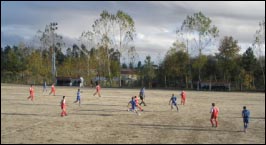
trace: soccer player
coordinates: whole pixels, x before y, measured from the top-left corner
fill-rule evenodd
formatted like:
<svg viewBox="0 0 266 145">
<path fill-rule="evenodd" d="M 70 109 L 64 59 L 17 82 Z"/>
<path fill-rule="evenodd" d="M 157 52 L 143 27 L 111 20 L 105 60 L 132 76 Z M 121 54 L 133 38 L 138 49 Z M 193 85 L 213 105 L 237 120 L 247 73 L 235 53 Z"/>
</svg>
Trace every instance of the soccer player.
<svg viewBox="0 0 266 145">
<path fill-rule="evenodd" d="M 61 101 L 61 106 L 62 112 L 61 113 L 61 117 L 66 116 L 67 116 L 66 109 L 66 103 L 65 96 L 63 96 L 63 99 Z"/>
<path fill-rule="evenodd" d="M 134 96 L 136 105 L 140 110 L 141 111 L 143 111 L 142 107 L 139 105 L 138 97 L 136 95 L 135 98 Z"/>
<path fill-rule="evenodd" d="M 173 93 L 172 96 L 169 101 L 169 106 L 171 102 L 171 112 L 173 110 L 173 106 L 177 106 L 176 107 L 178 113 L 178 107 L 176 101 L 177 100 L 176 95 L 175 97 Z"/>
<path fill-rule="evenodd" d="M 210 122 L 211 120 L 212 127 L 217 127 L 216 128 L 218 127 L 218 120 L 219 108 L 215 106 L 215 103 L 212 103 L 212 106 L 210 111 L 211 115 Z M 217 126 L 214 126 L 214 124 L 213 119 L 215 121 L 215 125 Z"/>
<path fill-rule="evenodd" d="M 79 107 L 81 103 L 81 99 L 80 92 L 81 94 L 80 89 L 78 89 L 77 96 L 77 98 L 75 102 L 74 103 L 80 102 L 79 103 Z"/>
<path fill-rule="evenodd" d="M 246 106 L 243 106 L 242 114 L 244 125 L 244 132 L 246 133 L 248 126 L 250 114 L 250 111 L 246 109 Z"/>
<path fill-rule="evenodd" d="M 32 83 L 31 86 L 29 90 L 30 94 L 30 95 L 27 99 L 29 100 L 30 98 L 32 102 L 34 99 L 34 91 Z"/>
<path fill-rule="evenodd" d="M 50 91 L 49 96 L 52 92 L 53 93 L 55 97 L 55 89 L 54 82 L 51 87 L 51 93 Z"/>
<path fill-rule="evenodd" d="M 128 109 L 128 111 L 132 111 L 139 115 L 140 115 L 137 110 L 136 107 L 136 103 L 134 99 L 134 96 L 133 98 L 132 96 L 131 101 L 129 101 L 128 106 L 131 105 L 131 108 Z"/>
<path fill-rule="evenodd" d="M 96 82 L 96 91 L 93 95 L 94 97 L 97 93 L 99 97 L 101 97 L 100 90 L 101 90 L 100 83 L 98 85 L 98 82 Z"/>
<path fill-rule="evenodd" d="M 46 91 L 47 93 L 47 88 L 46 81 L 44 81 L 43 88 L 43 92 Z"/>
<path fill-rule="evenodd" d="M 145 95 L 144 90 L 145 92 L 145 87 L 141 88 L 139 95 L 140 99 L 141 99 L 141 103 L 138 105 L 144 104 L 145 107 L 146 105 L 146 103 L 144 101 Z"/>
<path fill-rule="evenodd" d="M 185 105 L 186 98 L 186 94 L 184 90 L 181 92 L 181 105 Z"/>
</svg>

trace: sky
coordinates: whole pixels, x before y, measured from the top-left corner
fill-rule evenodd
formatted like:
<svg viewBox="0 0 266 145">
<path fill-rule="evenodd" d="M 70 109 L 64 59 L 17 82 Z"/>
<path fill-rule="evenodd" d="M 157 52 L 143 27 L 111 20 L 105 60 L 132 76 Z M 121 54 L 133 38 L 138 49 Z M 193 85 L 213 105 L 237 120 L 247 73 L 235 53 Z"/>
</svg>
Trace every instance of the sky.
<svg viewBox="0 0 266 145">
<path fill-rule="evenodd" d="M 104 10 L 114 14 L 120 9 L 131 16 L 135 22 L 136 36 L 134 43 L 136 49 L 139 56 L 138 60 L 143 61 L 147 55 L 150 55 L 155 62 L 162 60 L 176 38 L 176 30 L 180 28 L 182 23 L 188 15 L 192 15 L 200 11 L 212 20 L 212 24 L 218 27 L 220 33 L 216 45 L 202 51 L 206 54 L 213 54 L 218 52 L 217 48 L 220 40 L 225 36 L 231 36 L 238 41 L 242 49 L 239 53 L 243 53 L 253 42 L 255 33 L 259 28 L 259 22 L 265 19 L 265 1 L 242 1 L 217 1 L 219 2 L 211 1 L 160 1 L 89 1 L 76 2 L 72 1 L 64 2 L 60 1 L 56 2 L 51 1 L 45 2 L 15 2 L 1 1 L 1 47 L 8 45 L 17 45 L 21 42 L 25 42 L 29 44 L 33 41 L 36 36 L 38 30 L 44 31 L 45 26 L 51 22 L 58 22 L 58 28 L 57 33 L 63 36 L 66 45 L 65 47 L 72 47 L 73 43 L 78 43 L 78 39 L 83 31 L 92 30 L 92 25 L 94 21 L 100 17 L 100 13 Z"/>
</svg>

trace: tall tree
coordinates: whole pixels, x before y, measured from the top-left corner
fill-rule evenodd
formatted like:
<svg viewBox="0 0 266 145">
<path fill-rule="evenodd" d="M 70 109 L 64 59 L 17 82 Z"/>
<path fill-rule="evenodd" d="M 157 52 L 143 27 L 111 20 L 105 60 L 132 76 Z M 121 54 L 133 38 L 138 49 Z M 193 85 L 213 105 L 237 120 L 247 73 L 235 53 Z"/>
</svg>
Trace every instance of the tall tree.
<svg viewBox="0 0 266 145">
<path fill-rule="evenodd" d="M 185 80 L 186 86 L 187 89 L 188 87 L 188 72 L 189 58 L 188 53 L 184 50 L 186 50 L 186 47 L 184 43 L 177 41 L 176 41 L 167 53 L 164 60 L 164 66 L 165 72 L 167 76 L 175 79 L 178 78 L 182 80 Z"/>
<path fill-rule="evenodd" d="M 248 86 L 248 88 L 253 88 L 255 87 L 254 78 L 255 65 L 257 64 L 256 61 L 256 60 L 255 56 L 251 47 L 249 47 L 244 53 L 242 57 L 242 61 L 241 59 L 242 63 L 241 62 L 242 66 L 247 73 L 246 73 L 251 80 L 252 84 L 250 83 Z"/>
<path fill-rule="evenodd" d="M 56 64 L 57 58 L 56 60 L 56 55 L 57 51 L 65 45 L 65 44 L 63 41 L 63 37 L 55 32 L 58 28 L 58 26 L 57 28 L 58 23 L 54 22 L 47 25 L 46 24 L 45 29 L 44 31 L 38 30 L 37 32 L 39 39 L 41 43 L 41 47 L 39 47 L 43 50 L 46 49 L 44 50 L 51 49 L 49 50 L 51 53 L 50 57 L 51 59 L 52 68 L 51 70 L 53 78 L 53 81 L 55 81 L 55 77 L 57 76 Z"/>
<path fill-rule="evenodd" d="M 219 76 L 220 78 L 220 73 L 221 71 L 218 66 L 218 61 L 216 57 L 212 55 L 208 55 L 207 57 L 207 61 L 203 69 L 204 69 L 203 71 L 205 74 L 205 78 L 209 79 L 210 81 L 213 80 L 218 81 L 219 78 L 220 80 Z"/>
<path fill-rule="evenodd" d="M 222 68 L 223 72 L 223 78 L 225 81 L 229 81 L 231 76 L 230 74 L 236 67 L 237 66 L 236 61 L 235 61 L 238 56 L 238 52 L 240 51 L 240 47 L 238 45 L 238 41 L 233 39 L 233 37 L 231 37 L 225 36 L 221 41 L 218 49 L 219 51 L 219 53 L 217 55 L 219 66 Z"/>
<path fill-rule="evenodd" d="M 135 48 L 136 47 L 131 47 L 128 49 L 128 53 L 129 65 L 132 70 L 134 66 L 136 61 L 138 58 L 139 57 L 137 52 Z"/>
<path fill-rule="evenodd" d="M 193 38 L 193 42 L 194 46 L 198 49 L 198 80 L 200 83 L 201 79 L 200 75 L 201 73 L 201 69 L 204 64 L 206 61 L 204 63 L 202 56 L 202 50 L 204 50 L 207 46 L 211 44 L 212 40 L 214 40 L 214 38 L 218 37 L 218 33 L 219 33 L 218 29 L 215 25 L 211 25 L 211 19 L 205 16 L 203 13 L 199 12 L 200 13 L 194 13 L 194 15 L 192 16 L 186 16 L 188 17 L 184 20 L 180 30 L 178 31 L 181 33 L 190 33 Z M 197 88 L 199 89 L 199 83 Z"/>
<path fill-rule="evenodd" d="M 264 84 L 264 88 L 265 86 L 265 20 L 262 20 L 259 24 L 259 28 L 256 32 L 255 35 L 255 39 L 254 44 L 255 52 L 257 56 L 259 63 L 263 76 Z"/>
<path fill-rule="evenodd" d="M 106 11 L 104 11 L 100 14 L 100 18 L 96 20 L 92 26 L 94 30 L 90 33 L 94 35 L 93 39 L 95 39 L 95 44 L 98 44 L 97 48 L 102 47 L 103 47 L 106 52 L 105 55 L 106 53 L 107 62 L 106 60 L 107 65 L 108 75 L 111 82 L 111 73 L 110 64 L 111 60 L 110 59 L 110 55 L 108 50 L 114 48 L 118 50 L 121 54 L 130 48 L 129 43 L 133 41 L 135 36 L 135 31 L 134 22 L 132 18 L 127 14 L 122 11 L 118 11 L 116 14 L 112 14 Z"/>
<path fill-rule="evenodd" d="M 151 88 L 151 84 L 153 79 L 154 79 L 156 75 L 155 76 L 155 71 L 153 67 L 154 66 L 154 62 L 151 61 L 151 57 L 150 56 L 146 56 L 145 63 L 143 69 L 144 78 L 146 79 L 148 83 L 148 87 Z"/>
</svg>

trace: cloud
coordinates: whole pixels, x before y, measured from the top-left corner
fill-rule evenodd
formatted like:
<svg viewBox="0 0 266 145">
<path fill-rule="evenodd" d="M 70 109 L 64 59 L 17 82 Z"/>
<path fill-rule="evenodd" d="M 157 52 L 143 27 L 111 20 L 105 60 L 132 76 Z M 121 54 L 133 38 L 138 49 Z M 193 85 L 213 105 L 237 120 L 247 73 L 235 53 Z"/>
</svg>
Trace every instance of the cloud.
<svg viewBox="0 0 266 145">
<path fill-rule="evenodd" d="M 130 15 L 134 19 L 137 35 L 135 41 L 135 46 L 139 53 L 145 55 L 152 54 L 155 59 L 158 53 L 162 54 L 166 52 L 175 40 L 175 30 L 180 27 L 182 23 L 187 16 L 200 11 L 212 20 L 212 24 L 217 26 L 220 31 L 220 39 L 226 36 L 232 36 L 242 44 L 248 44 L 253 42 L 255 32 L 258 28 L 258 23 L 265 18 L 265 1 L 259 2 L 240 2 L 224 2 L 182 1 L 145 1 L 141 2 L 133 1 L 103 1 L 77 2 L 73 1 L 69 2 L 54 2 L 51 1 L 47 2 L 1 2 L 1 46 L 27 40 L 35 35 L 36 35 L 37 30 L 44 30 L 45 26 L 51 22 L 58 22 L 58 28 L 57 32 L 65 38 L 66 44 L 72 46 L 71 43 L 78 43 L 77 40 L 83 31 L 91 30 L 93 22 L 100 17 L 100 13 L 105 10 L 115 14 L 119 9 Z M 141 60 L 146 59 L 142 57 Z M 212 52 L 216 51 L 207 51 Z"/>
</svg>

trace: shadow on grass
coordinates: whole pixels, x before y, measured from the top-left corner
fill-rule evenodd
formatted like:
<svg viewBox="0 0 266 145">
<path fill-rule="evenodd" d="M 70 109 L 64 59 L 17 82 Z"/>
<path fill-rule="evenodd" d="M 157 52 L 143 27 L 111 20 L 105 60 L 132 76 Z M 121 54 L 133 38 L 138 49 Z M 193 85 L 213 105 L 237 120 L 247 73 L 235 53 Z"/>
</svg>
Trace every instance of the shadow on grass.
<svg viewBox="0 0 266 145">
<path fill-rule="evenodd" d="M 93 112 L 97 111 L 108 112 L 127 112 L 127 110 L 126 109 L 122 110 L 123 109 L 94 109 L 96 110 L 92 109 L 88 109 L 90 110 L 80 110 L 78 111 L 87 112 Z"/>
<path fill-rule="evenodd" d="M 58 104 L 37 104 L 33 101 L 34 102 L 29 101 L 29 103 L 13 103 L 11 104 L 18 105 L 31 105 L 44 106 L 61 106 Z"/>
<path fill-rule="evenodd" d="M 121 105 L 115 105 L 107 104 L 109 105 L 105 104 L 82 104 L 82 105 L 95 106 L 123 106 Z"/>
<path fill-rule="evenodd" d="M 237 131 L 231 130 L 219 129 L 219 127 L 217 128 L 211 128 L 210 126 L 206 127 L 194 126 L 181 126 L 171 125 L 167 125 L 151 124 L 129 124 L 127 125 L 137 126 L 143 128 L 161 129 L 175 130 L 179 130 L 196 131 L 203 131 L 210 132 L 208 131 L 219 132 L 244 132 L 239 130 Z"/>
<path fill-rule="evenodd" d="M 250 117 L 250 119 L 256 119 L 261 120 L 265 120 L 265 117 Z M 226 117 L 229 118 L 235 118 L 244 119 L 242 117 Z"/>
<path fill-rule="evenodd" d="M 49 116 L 49 115 L 44 114 L 40 114 L 28 113 L 30 114 L 22 113 L 1 113 L 1 115 L 5 115 L 18 116 Z M 55 117 L 53 116 L 51 116 L 51 117 Z"/>
</svg>

